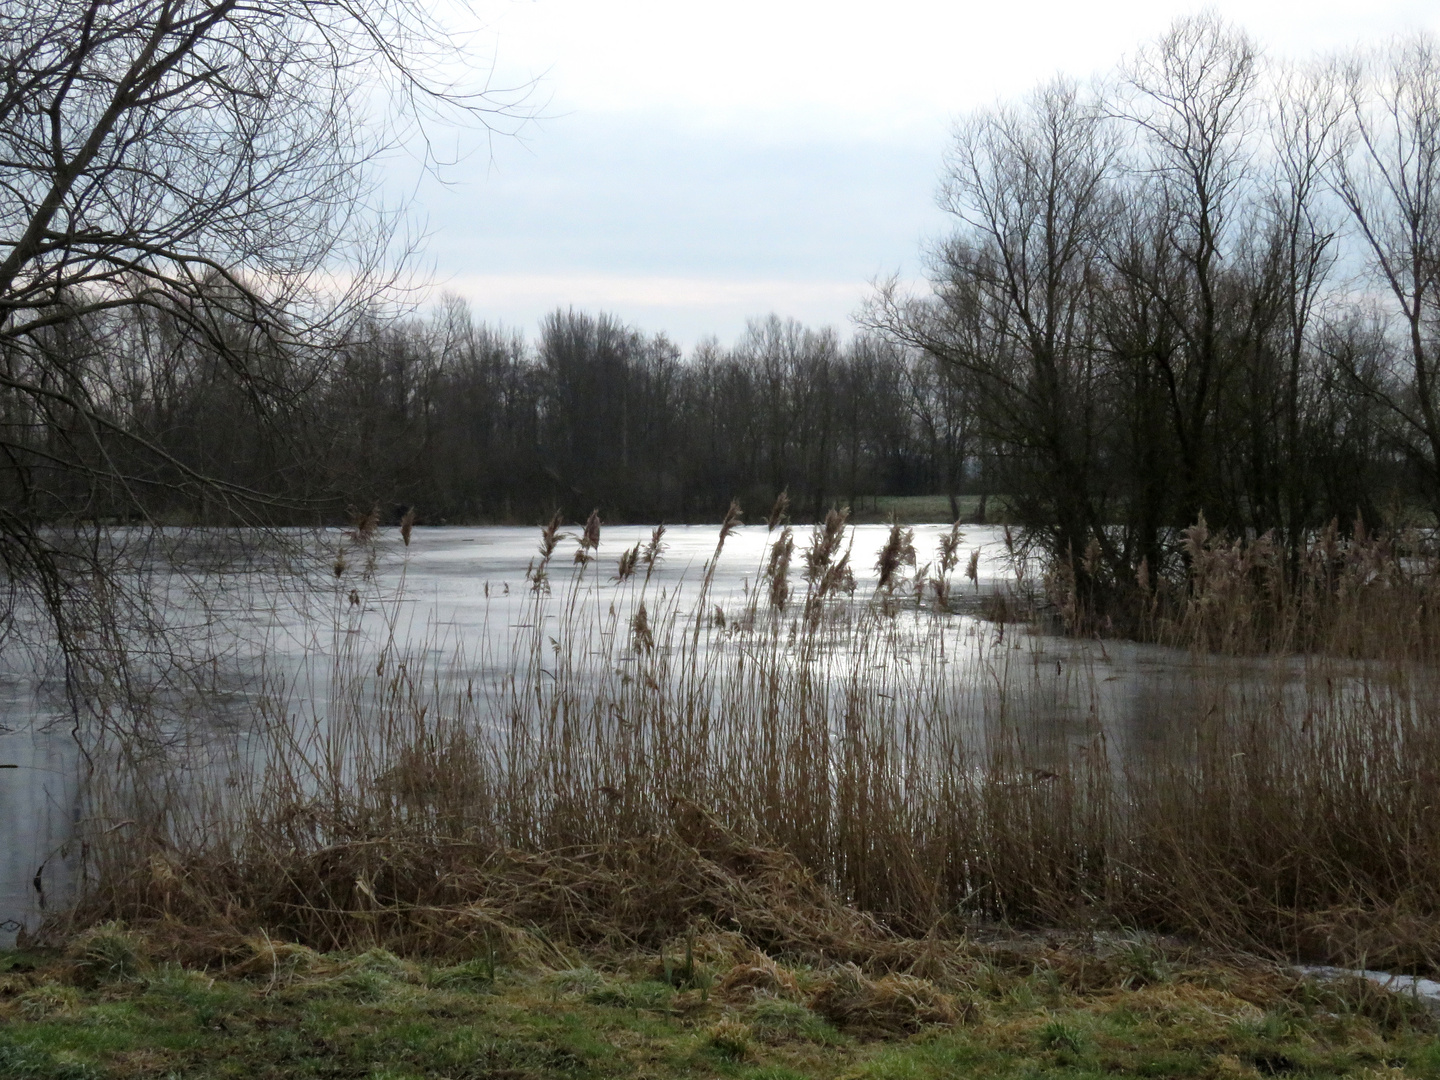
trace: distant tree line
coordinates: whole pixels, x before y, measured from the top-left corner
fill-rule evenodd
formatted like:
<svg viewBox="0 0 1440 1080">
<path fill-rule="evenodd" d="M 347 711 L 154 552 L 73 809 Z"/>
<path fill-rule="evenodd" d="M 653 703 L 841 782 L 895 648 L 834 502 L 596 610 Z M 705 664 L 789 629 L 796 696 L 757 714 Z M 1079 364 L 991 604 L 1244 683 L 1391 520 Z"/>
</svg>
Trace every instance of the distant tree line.
<svg viewBox="0 0 1440 1080">
<path fill-rule="evenodd" d="M 871 329 L 933 357 L 955 379 L 1015 514 L 1091 587 L 1127 592 L 1181 558 L 1178 531 L 1203 517 L 1235 538 L 1271 533 L 1291 556 L 1325 523 L 1432 521 L 1440 509 L 1440 56 L 1424 36 L 1303 68 L 1264 63 L 1250 39 L 1211 13 L 1183 20 L 1094 88 L 1058 79 L 1017 101 L 977 112 L 958 123 L 946 167 L 942 203 L 957 230 L 932 253 L 932 292 L 917 298 L 894 284 L 881 290 L 865 321 Z"/>
<path fill-rule="evenodd" d="M 211 490 L 263 493 L 271 522 L 343 520 L 348 508 L 393 516 L 412 505 L 423 522 L 530 522 L 560 511 L 579 518 L 597 506 L 609 520 L 715 520 L 735 497 L 760 514 L 786 489 L 796 514 L 823 516 L 827 508 L 879 495 L 958 494 L 984 486 L 959 385 L 933 356 L 877 335 L 839 336 L 774 317 L 754 320 L 733 348 L 705 341 L 687 357 L 663 335 L 648 335 L 611 317 L 561 309 L 544 319 L 535 341 L 477 322 L 462 301 L 451 299 L 430 316 L 406 321 L 357 320 L 322 347 L 269 350 L 259 341 L 241 379 L 230 360 L 243 344 L 231 340 L 223 350 L 168 314 L 135 307 L 65 320 L 50 336 L 71 369 L 83 370 L 106 423 L 117 433 L 88 442 L 96 467 L 57 474 L 27 496 L 42 514 L 127 519 L 142 511 L 159 520 L 227 522 L 230 507 Z M 28 472 L 0 470 L 0 484 L 21 500 L 50 443 L 68 438 L 63 428 L 36 415 L 25 397 L 0 394 L 0 421 L 12 443 L 31 438 L 36 456 Z M 272 393 L 257 410 L 253 374 L 265 365 Z M 219 484 L 193 490 L 185 482 L 189 470 Z M 96 486 L 102 457 L 114 467 L 115 480 Z"/>
<path fill-rule="evenodd" d="M 972 453 L 959 397 L 932 357 L 871 335 L 842 343 L 832 330 L 815 330 L 774 317 L 754 321 L 733 348 L 707 341 L 686 358 L 664 335 L 648 336 L 607 316 L 559 310 L 545 319 L 534 344 L 474 323 L 462 304 L 452 302 L 433 320 L 396 327 L 349 351 L 326 395 L 327 426 L 341 437 L 329 460 L 343 464 L 339 486 L 361 498 L 416 502 L 430 520 L 531 520 L 558 507 L 580 517 L 596 505 L 611 517 L 638 520 L 714 520 L 734 497 L 761 514 L 783 489 L 801 514 L 821 516 L 830 505 L 856 502 L 866 496 L 961 491 Z"/>
</svg>

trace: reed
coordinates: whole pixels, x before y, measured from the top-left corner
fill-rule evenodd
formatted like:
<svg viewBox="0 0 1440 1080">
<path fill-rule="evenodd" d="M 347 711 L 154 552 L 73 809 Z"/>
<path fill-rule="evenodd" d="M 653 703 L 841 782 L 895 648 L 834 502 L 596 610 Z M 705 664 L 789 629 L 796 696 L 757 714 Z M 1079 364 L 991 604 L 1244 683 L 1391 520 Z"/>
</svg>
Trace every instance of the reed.
<svg viewBox="0 0 1440 1080">
<path fill-rule="evenodd" d="M 1327 657 L 1432 664 L 1440 660 L 1440 556 L 1433 536 L 1412 529 L 1393 534 L 1370 531 L 1358 517 L 1347 536 L 1335 521 L 1306 539 L 1297 551 L 1286 550 L 1270 533 L 1247 539 L 1210 531 L 1203 517 L 1179 536 L 1178 557 L 1159 571 L 1142 561 L 1132 582 L 1104 581 L 1096 544 L 1077 561 L 1057 560 L 1047 575 L 1046 590 L 1069 632 L 1083 636 L 1125 631 L 1140 639 L 1206 654 L 1253 655 L 1323 655 Z"/>
<path fill-rule="evenodd" d="M 879 553 L 876 565 L 879 576 L 877 590 L 893 593 L 898 583 L 898 573 L 902 566 L 915 566 L 916 560 L 913 529 L 903 529 L 897 521 L 892 523 L 886 542 Z"/>
<path fill-rule="evenodd" d="M 1317 538 L 1306 572 L 1330 587 L 1301 586 L 1276 599 L 1273 555 L 1191 534 L 1193 579 L 1188 605 L 1177 600 L 1161 620 L 1174 639 L 1222 647 L 1177 654 L 1167 682 L 1115 697 L 1102 646 L 1012 633 L 932 601 L 960 562 L 958 531 L 907 586 L 893 575 L 914 547 L 902 531 L 892 536 L 892 580 L 873 598 L 852 595 L 843 514 L 817 526 L 803 555 L 804 609 L 797 618 L 788 605 L 794 538 L 789 525 L 774 536 L 756 589 L 743 611 L 685 607 L 642 575 L 662 555 L 662 529 L 639 555 L 627 551 L 627 573 L 603 583 L 580 564 L 552 596 L 548 568 L 558 542 L 557 520 L 543 534 L 528 603 L 534 608 L 508 652 L 503 679 L 481 683 L 459 673 L 486 666 L 459 656 L 452 671 L 434 665 L 434 647 L 407 652 L 392 638 L 375 653 L 340 635 L 326 716 L 297 717 L 276 692 L 262 708 L 262 722 L 221 759 L 184 773 L 176 764 L 110 777 L 93 795 L 90 877 L 77 909 L 55 928 L 120 919 L 318 947 L 475 954 L 516 942 L 532 926 L 553 937 L 591 944 L 661 943 L 700 921 L 741 933 L 763 947 L 876 964 L 910 955 L 934 934 L 963 934 L 976 921 L 1181 933 L 1196 940 L 1323 962 L 1435 971 L 1440 966 L 1440 695 L 1428 659 L 1433 568 L 1416 551 L 1376 539 Z M 1330 648 L 1260 659 L 1240 657 L 1251 645 L 1320 642 Z M 147 827 L 118 827 L 144 794 Z M 1313 625 L 1350 613 L 1351 629 Z M 909 588 L 914 603 L 892 603 L 894 591 Z"/>
</svg>

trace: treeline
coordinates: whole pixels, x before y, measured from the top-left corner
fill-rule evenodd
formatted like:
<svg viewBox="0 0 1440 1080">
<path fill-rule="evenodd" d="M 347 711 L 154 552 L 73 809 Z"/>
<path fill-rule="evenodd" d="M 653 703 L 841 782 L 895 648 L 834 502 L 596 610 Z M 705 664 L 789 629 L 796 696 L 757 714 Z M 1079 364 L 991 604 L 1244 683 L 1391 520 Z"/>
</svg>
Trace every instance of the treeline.
<svg viewBox="0 0 1440 1080">
<path fill-rule="evenodd" d="M 274 349 L 264 340 L 215 342 L 168 317 L 142 308 L 63 321 L 51 343 L 80 382 L 114 432 L 88 444 L 68 439 L 63 404 L 41 416 L 32 395 L 0 394 L 0 423 L 14 452 L 0 471 L 4 495 L 39 515 L 127 518 L 142 508 L 160 520 L 229 521 L 239 508 L 273 522 L 331 520 L 375 506 L 388 518 L 413 505 L 423 523 L 533 522 L 555 511 L 581 518 L 596 506 L 610 520 L 716 520 L 736 495 L 752 511 L 764 512 L 783 489 L 801 517 L 876 495 L 959 494 L 984 484 L 958 386 L 936 358 L 873 334 L 842 341 L 832 330 L 816 330 L 774 317 L 754 321 L 733 348 L 706 341 L 687 356 L 663 335 L 649 335 L 607 316 L 562 309 L 545 318 L 535 341 L 477 322 L 462 301 L 451 299 L 427 317 L 401 321 L 359 320 L 324 347 Z M 78 447 L 93 460 L 51 467 Z M 116 466 L 117 477 L 104 474 L 101 458 Z"/>
<path fill-rule="evenodd" d="M 610 517 L 638 520 L 714 520 L 734 496 L 761 512 L 786 488 L 800 513 L 821 515 L 833 503 L 856 502 L 865 496 L 961 491 L 969 447 L 959 398 L 934 359 L 871 335 L 841 342 L 835 333 L 772 317 L 755 321 L 732 348 L 704 342 L 687 357 L 663 335 L 648 336 L 609 317 L 559 310 L 545 319 L 534 344 L 474 322 L 463 304 L 451 301 L 434 319 L 394 327 L 348 350 L 323 398 L 326 426 L 337 438 L 327 457 L 339 467 L 340 487 L 360 498 L 415 502 L 430 520 L 530 520 L 557 507 L 580 516 L 596 505 Z"/>
<path fill-rule="evenodd" d="M 1096 87 L 1053 81 L 1023 99 L 976 113 L 957 125 L 941 199 L 957 230 L 933 255 L 933 293 L 909 298 L 895 285 L 881 291 L 867 318 L 869 327 L 937 358 L 958 379 L 979 438 L 989 445 L 1012 510 L 1074 571 L 1086 593 L 1143 593 L 1184 560 L 1179 531 L 1203 518 L 1235 539 L 1273 534 L 1294 565 L 1304 544 L 1325 524 L 1433 522 L 1440 507 L 1440 60 L 1434 41 L 1423 37 L 1297 69 L 1265 63 L 1245 34 L 1209 14 L 1183 20 Z"/>
</svg>

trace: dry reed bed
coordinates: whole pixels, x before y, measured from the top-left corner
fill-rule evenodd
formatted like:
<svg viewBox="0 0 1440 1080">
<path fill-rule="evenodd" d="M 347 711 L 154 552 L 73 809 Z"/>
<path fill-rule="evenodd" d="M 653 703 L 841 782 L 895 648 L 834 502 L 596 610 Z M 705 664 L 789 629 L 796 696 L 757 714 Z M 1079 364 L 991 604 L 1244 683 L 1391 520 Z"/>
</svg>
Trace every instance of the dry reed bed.
<svg viewBox="0 0 1440 1080">
<path fill-rule="evenodd" d="M 524 631 L 509 678 L 485 689 L 449 679 L 389 645 L 380 656 L 341 652 L 335 678 L 346 690 L 320 725 L 272 711 L 224 776 L 205 786 L 161 762 L 115 774 L 96 792 L 88 888 L 67 926 L 116 919 L 240 941 L 257 933 L 321 949 L 382 946 L 413 953 L 476 954 L 543 939 L 600 947 L 654 947 L 698 925 L 740 934 L 764 950 L 908 971 L 934 940 L 962 935 L 979 920 L 1027 926 L 1135 927 L 1294 958 L 1421 971 L 1440 969 L 1440 821 L 1434 802 L 1440 762 L 1433 656 L 1433 565 L 1373 539 L 1342 542 L 1313 561 L 1335 584 L 1265 592 L 1267 556 L 1192 533 L 1195 610 L 1172 621 L 1202 644 L 1273 641 L 1276 636 L 1337 644 L 1334 656 L 1283 658 L 1238 681 L 1231 666 L 1197 651 L 1186 667 L 1162 750 L 1117 761 L 1096 685 L 1069 754 L 1044 756 L 1034 702 L 1003 677 L 962 683 L 953 673 L 960 655 L 994 668 L 1015 652 L 992 647 L 1004 630 L 947 615 L 949 576 L 963 558 L 955 544 L 934 561 L 937 583 L 899 572 L 918 558 L 896 528 L 889 577 L 873 597 L 851 596 L 842 516 L 818 527 L 801 553 L 789 528 L 779 528 L 760 587 L 740 610 L 715 610 L 707 572 L 694 606 L 657 605 L 645 579 L 664 542 L 625 555 L 614 581 L 599 568 L 599 519 L 588 524 L 567 579 L 551 566 L 559 538 L 553 522 L 530 574 L 536 607 L 560 612 L 558 629 Z M 1340 628 L 1308 625 L 1350 611 L 1360 621 L 1347 650 Z"/>
</svg>

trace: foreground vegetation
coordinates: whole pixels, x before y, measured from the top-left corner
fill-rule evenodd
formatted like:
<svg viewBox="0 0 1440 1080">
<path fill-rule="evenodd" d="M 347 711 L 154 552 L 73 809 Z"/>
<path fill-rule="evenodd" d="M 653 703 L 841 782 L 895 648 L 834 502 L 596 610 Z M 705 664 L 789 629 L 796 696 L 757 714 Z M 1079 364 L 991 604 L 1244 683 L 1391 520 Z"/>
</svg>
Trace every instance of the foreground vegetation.
<svg viewBox="0 0 1440 1080">
<path fill-rule="evenodd" d="M 688 1077 L 820 1078 L 1069 1077 L 1440 1076 L 1434 1017 L 1415 1001 L 1354 978 L 1320 984 L 1245 958 L 1215 959 L 1148 939 L 1001 939 L 935 944 L 914 973 L 889 973 L 807 957 L 771 958 L 737 934 L 703 930 L 669 943 L 669 951 L 579 954 L 533 934 L 531 961 L 519 967 L 497 962 L 493 952 L 458 963 L 405 960 L 383 949 L 328 955 L 261 937 L 210 940 L 215 952 L 205 967 L 175 963 L 171 944 L 106 924 L 76 939 L 64 953 L 0 953 L 0 1074 L 16 1078 L 195 1077 L 375 1078 Z"/>
<path fill-rule="evenodd" d="M 1005 591 L 979 595 L 960 573 L 972 564 L 955 529 L 928 560 L 897 525 L 864 596 L 858 595 L 841 514 L 800 538 L 779 520 L 747 596 L 710 598 L 713 561 L 687 594 L 652 585 L 649 569 L 664 550 L 664 531 L 602 566 L 598 518 L 562 553 L 558 522 L 543 532 L 523 607 L 501 656 L 464 657 L 454 670 L 392 640 L 373 653 L 350 628 L 365 570 L 336 569 L 337 652 L 322 716 L 293 711 L 279 688 L 260 703 L 262 723 L 236 736 L 113 727 L 96 733 L 85 822 L 86 887 L 74 910 L 51 920 L 43 939 L 58 941 L 99 922 L 261 935 L 328 952 L 382 946 L 407 957 L 462 957 L 538 928 L 568 948 L 658 947 L 703 918 L 769 951 L 907 966 L 928 939 L 963 936 L 973 920 L 1103 931 L 1133 928 L 1276 958 L 1429 973 L 1440 968 L 1440 822 L 1431 797 L 1440 768 L 1433 557 L 1380 540 L 1317 536 L 1300 590 L 1280 590 L 1275 558 L 1192 530 L 1191 583 L 1153 583 L 1155 633 L 1196 645 L 1164 656 L 1165 683 L 1135 679 L 1116 696 L 1106 648 L 1026 634 L 1027 564 Z"/>
</svg>

